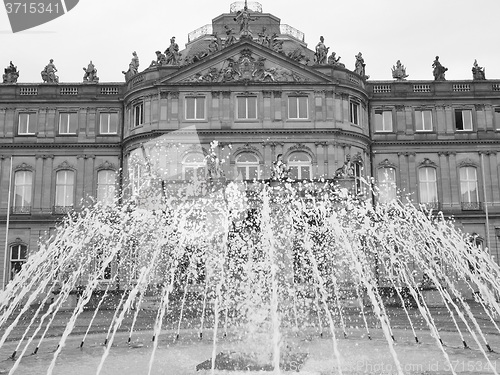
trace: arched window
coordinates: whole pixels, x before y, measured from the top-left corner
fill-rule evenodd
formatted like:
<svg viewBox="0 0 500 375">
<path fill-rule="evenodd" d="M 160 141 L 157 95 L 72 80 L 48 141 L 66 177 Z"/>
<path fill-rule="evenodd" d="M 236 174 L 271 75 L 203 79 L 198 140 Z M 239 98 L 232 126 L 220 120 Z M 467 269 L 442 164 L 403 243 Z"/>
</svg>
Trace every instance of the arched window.
<svg viewBox="0 0 500 375">
<path fill-rule="evenodd" d="M 377 173 L 378 193 L 378 201 L 382 204 L 386 204 L 396 200 L 397 196 L 396 183 L 396 176 L 395 169 L 391 167 L 384 167 L 378 169 Z"/>
<path fill-rule="evenodd" d="M 242 179 L 247 180 L 259 179 L 259 162 L 257 156 L 251 153 L 246 152 L 238 155 L 236 159 L 237 175 L 242 177 Z"/>
<path fill-rule="evenodd" d="M 70 170 L 61 170 L 56 173 L 56 194 L 55 203 L 56 211 L 60 211 L 62 213 L 67 211 L 67 209 L 72 208 L 74 204 L 74 192 L 75 176 L 75 172 Z"/>
<path fill-rule="evenodd" d="M 419 183 L 420 203 L 425 204 L 429 204 L 433 205 L 438 203 L 437 182 L 436 173 L 436 169 L 431 167 L 423 167 L 419 169 Z"/>
<path fill-rule="evenodd" d="M 97 175 L 97 201 L 104 205 L 112 205 L 114 201 L 115 197 L 116 185 L 116 173 L 112 170 L 100 170 Z"/>
<path fill-rule="evenodd" d="M 183 180 L 201 180 L 205 179 L 206 173 L 206 161 L 202 153 L 189 153 L 184 159 L 182 164 Z"/>
<path fill-rule="evenodd" d="M 12 280 L 16 274 L 20 272 L 27 258 L 27 246 L 22 244 L 15 244 L 10 247 L 10 279 Z"/>
<path fill-rule="evenodd" d="M 311 178 L 311 173 L 312 165 L 310 156 L 304 152 L 294 152 L 289 156 L 288 161 L 288 167 L 290 171 L 290 178 L 294 179 L 303 180 Z"/>
<path fill-rule="evenodd" d="M 479 209 L 479 198 L 478 191 L 477 172 L 476 168 L 471 166 L 461 167 L 459 171 L 460 179 L 461 203 L 463 209 Z"/>
<path fill-rule="evenodd" d="M 23 170 L 15 172 L 14 183 L 14 196 L 13 213 L 30 213 L 32 200 L 32 172 Z"/>
</svg>

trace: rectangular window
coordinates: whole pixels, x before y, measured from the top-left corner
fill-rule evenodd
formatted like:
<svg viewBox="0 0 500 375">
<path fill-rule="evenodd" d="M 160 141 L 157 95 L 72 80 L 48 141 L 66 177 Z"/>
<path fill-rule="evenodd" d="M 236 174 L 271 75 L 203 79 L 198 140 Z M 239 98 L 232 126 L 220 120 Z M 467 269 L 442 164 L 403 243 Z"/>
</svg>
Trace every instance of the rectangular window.
<svg viewBox="0 0 500 375">
<path fill-rule="evenodd" d="M 56 192 L 55 207 L 72 207 L 74 203 L 74 172 L 67 170 L 63 170 L 56 173 Z"/>
<path fill-rule="evenodd" d="M 241 97 L 237 97 L 237 119 L 257 119 L 257 97 L 252 96 L 248 97 L 244 97 L 240 96 Z"/>
<path fill-rule="evenodd" d="M 397 199 L 396 178 L 395 169 L 390 167 L 378 169 L 378 199 L 379 203 L 384 204 L 390 203 Z"/>
<path fill-rule="evenodd" d="M 116 173 L 111 170 L 102 170 L 98 172 L 97 185 L 97 201 L 104 205 L 112 205 L 114 202 L 116 186 Z"/>
<path fill-rule="evenodd" d="M 470 110 L 461 110 L 457 109 L 456 111 L 455 109 L 455 120 L 456 130 L 459 131 L 472 131 L 473 129 L 472 118 L 472 111 Z"/>
<path fill-rule="evenodd" d="M 375 110 L 375 131 L 378 132 L 392 132 L 393 128 L 392 127 L 392 111 Z"/>
<path fill-rule="evenodd" d="M 461 167 L 460 170 L 460 178 L 461 200 L 462 203 L 478 203 L 479 201 L 478 189 L 476 167 Z"/>
<path fill-rule="evenodd" d="M 133 106 L 133 123 L 134 127 L 136 127 L 142 125 L 144 122 L 144 109 L 143 103 L 141 103 Z"/>
<path fill-rule="evenodd" d="M 426 204 L 431 203 L 437 203 L 438 201 L 437 187 L 436 170 L 433 168 L 428 167 L 424 167 L 419 169 L 419 176 L 420 198 L 420 203 Z"/>
<path fill-rule="evenodd" d="M 288 99 L 288 119 L 308 119 L 308 97 L 304 96 L 289 96 Z"/>
<path fill-rule="evenodd" d="M 32 197 L 32 171 L 16 171 L 14 179 L 14 198 L 13 213 L 30 213 Z"/>
<path fill-rule="evenodd" d="M 36 132 L 36 114 L 34 113 L 21 113 L 19 114 L 18 135 L 34 135 Z"/>
<path fill-rule="evenodd" d="M 100 116 L 100 126 L 99 130 L 100 134 L 117 134 L 118 132 L 118 113 L 101 113 Z"/>
<path fill-rule="evenodd" d="M 354 124 L 359 125 L 360 124 L 359 117 L 359 110 L 360 106 L 359 104 L 354 102 L 350 102 L 350 122 Z"/>
<path fill-rule="evenodd" d="M 500 108 L 496 108 L 494 114 L 494 119 L 496 130 L 500 131 Z"/>
<path fill-rule="evenodd" d="M 185 112 L 185 120 L 201 120 L 205 119 L 205 97 L 186 97 L 185 102 L 186 109 Z"/>
<path fill-rule="evenodd" d="M 432 121 L 432 112 L 429 110 L 419 110 L 415 111 L 415 129 L 417 132 L 420 131 L 431 131 L 433 130 Z"/>
<path fill-rule="evenodd" d="M 78 114 L 76 113 L 60 113 L 59 124 L 59 134 L 75 134 L 77 133 L 78 123 Z"/>
</svg>

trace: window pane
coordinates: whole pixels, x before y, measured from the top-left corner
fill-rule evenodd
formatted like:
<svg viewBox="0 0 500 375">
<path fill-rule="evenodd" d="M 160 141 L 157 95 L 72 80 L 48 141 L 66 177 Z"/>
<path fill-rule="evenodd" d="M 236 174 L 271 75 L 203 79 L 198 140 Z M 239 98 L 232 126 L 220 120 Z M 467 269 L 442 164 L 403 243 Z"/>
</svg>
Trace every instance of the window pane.
<svg viewBox="0 0 500 375">
<path fill-rule="evenodd" d="M 238 118 L 243 119 L 247 118 L 246 117 L 246 98 L 244 97 L 238 97 L 237 103 L 238 109 Z"/>
<path fill-rule="evenodd" d="M 310 179 L 310 167 L 308 166 L 302 166 L 301 169 L 301 173 L 300 178 L 303 179 Z"/>
<path fill-rule="evenodd" d="M 194 119 L 195 117 L 195 98 L 186 98 L 186 119 Z"/>
<path fill-rule="evenodd" d="M 298 118 L 297 97 L 289 97 L 289 118 L 296 119 L 294 118 Z"/>
<path fill-rule="evenodd" d="M 431 111 L 423 111 L 424 117 L 424 130 L 432 130 L 432 120 Z"/>
<path fill-rule="evenodd" d="M 383 112 L 379 111 L 376 111 L 375 114 L 375 130 L 376 132 L 380 132 L 384 131 L 383 120 Z"/>
<path fill-rule="evenodd" d="M 248 169 L 248 179 L 257 179 L 258 177 L 258 167 L 256 166 L 249 166 Z"/>
<path fill-rule="evenodd" d="M 498 110 L 495 110 L 494 115 L 494 120 L 496 125 L 496 129 L 499 130 L 500 130 L 500 109 L 496 109 Z"/>
<path fill-rule="evenodd" d="M 254 97 L 249 97 L 248 100 L 248 118 L 251 119 L 256 119 L 257 117 L 257 105 L 256 98 Z"/>
<path fill-rule="evenodd" d="M 392 112 L 390 111 L 384 111 L 383 113 L 383 117 L 384 131 L 392 131 Z"/>
<path fill-rule="evenodd" d="M 294 179 L 298 179 L 299 177 L 299 167 L 295 166 L 289 166 L 289 174 L 290 178 Z"/>
<path fill-rule="evenodd" d="M 108 133 L 114 134 L 118 133 L 118 113 L 112 113 L 110 114 L 109 115 L 109 129 Z"/>
<path fill-rule="evenodd" d="M 308 118 L 307 107 L 308 98 L 306 97 L 300 97 L 299 100 L 299 117 L 304 119 Z"/>
<path fill-rule="evenodd" d="M 201 98 L 196 98 L 196 118 L 199 119 L 204 119 L 205 117 L 204 111 L 205 107 L 205 99 L 200 97 Z"/>
<path fill-rule="evenodd" d="M 462 112 L 463 117 L 464 129 L 465 130 L 471 130 L 473 129 L 472 124 L 472 111 L 468 110 Z"/>
</svg>

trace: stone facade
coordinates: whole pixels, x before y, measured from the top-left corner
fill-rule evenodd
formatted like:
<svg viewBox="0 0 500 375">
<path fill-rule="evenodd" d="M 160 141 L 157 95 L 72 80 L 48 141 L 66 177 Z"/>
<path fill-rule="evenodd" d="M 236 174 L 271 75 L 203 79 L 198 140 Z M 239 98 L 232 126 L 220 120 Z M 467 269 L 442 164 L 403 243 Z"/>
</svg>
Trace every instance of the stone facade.
<svg viewBox="0 0 500 375">
<path fill-rule="evenodd" d="M 154 151 L 165 170 L 163 179 L 183 183 L 201 168 L 197 164 L 209 153 L 211 141 L 218 141 L 216 152 L 228 179 L 244 179 L 250 185 L 253 178 L 264 180 L 271 178 L 271 168 L 279 153 L 293 170 L 292 179 L 332 180 L 349 155 L 353 164 L 355 177 L 373 181 L 384 191 L 383 200 L 397 197 L 441 211 L 447 216 L 454 216 L 458 225 L 481 241 L 497 260 L 500 249 L 500 80 L 428 81 L 370 81 L 336 62 L 315 64 L 313 51 L 308 49 L 299 31 L 284 25 L 273 15 L 260 13 L 257 21 L 250 21 L 244 35 L 240 36 L 233 12 L 215 18 L 212 25 L 197 33 L 180 54 L 180 64 L 154 63 L 144 71 L 126 75 L 126 83 L 84 83 L 32 84 L 20 83 L 0 85 L 0 238 L 7 240 L 0 253 L 2 281 L 6 283 L 21 256 L 18 249 L 26 249 L 26 256 L 36 249 L 39 239 L 46 238 L 68 210 L 79 210 L 90 200 L 107 199 L 107 192 L 130 194 L 142 171 L 134 169 L 131 160 Z M 236 39 L 228 43 L 228 28 L 233 28 Z M 372 199 L 370 192 L 359 184 L 359 192 Z"/>
</svg>

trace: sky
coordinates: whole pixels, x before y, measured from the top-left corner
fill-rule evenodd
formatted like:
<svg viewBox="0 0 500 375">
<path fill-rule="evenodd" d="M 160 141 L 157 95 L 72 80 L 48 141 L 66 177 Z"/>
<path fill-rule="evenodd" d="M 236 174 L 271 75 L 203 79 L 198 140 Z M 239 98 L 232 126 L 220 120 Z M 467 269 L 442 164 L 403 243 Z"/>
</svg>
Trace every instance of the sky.
<svg viewBox="0 0 500 375">
<path fill-rule="evenodd" d="M 446 80 L 472 80 L 471 69 L 475 58 L 485 70 L 487 79 L 500 79 L 500 0 L 361 0 L 353 1 L 311 0 L 296 2 L 280 0 L 261 0 L 263 13 L 270 13 L 281 19 L 281 24 L 287 24 L 303 32 L 309 48 L 313 49 L 323 35 L 326 46 L 336 52 L 348 69 L 354 70 L 355 54 L 362 52 L 370 80 L 392 80 L 391 69 L 399 58 L 406 69 L 409 80 L 432 80 L 432 63 L 436 55 L 440 55 L 440 61 L 447 69 Z M 12 59 L 20 72 L 19 83 L 42 82 L 40 73 L 50 60 L 54 59 L 61 82 L 82 82 L 83 70 L 91 59 L 98 70 L 99 82 L 124 82 L 123 70 L 127 70 L 133 51 L 137 51 L 140 61 L 139 71 L 146 69 L 155 57 L 155 50 L 166 50 L 173 35 L 182 50 L 188 40 L 187 35 L 198 28 L 211 23 L 212 19 L 223 13 L 228 13 L 232 1 L 220 0 L 203 1 L 127 0 L 80 0 L 77 6 L 65 15 L 35 28 L 12 34 L 6 11 L 0 8 L 0 68 L 2 73 Z"/>
</svg>

